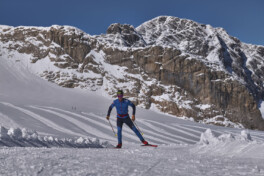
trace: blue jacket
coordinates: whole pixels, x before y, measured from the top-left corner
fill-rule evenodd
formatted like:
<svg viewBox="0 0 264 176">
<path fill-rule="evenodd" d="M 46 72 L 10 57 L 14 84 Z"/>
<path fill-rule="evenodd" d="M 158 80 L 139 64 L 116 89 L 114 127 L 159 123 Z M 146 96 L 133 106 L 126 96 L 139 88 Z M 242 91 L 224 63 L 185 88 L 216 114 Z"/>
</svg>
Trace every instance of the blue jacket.
<svg viewBox="0 0 264 176">
<path fill-rule="evenodd" d="M 110 116 L 110 114 L 112 110 L 113 107 L 116 107 L 117 115 L 118 118 L 127 118 L 129 116 L 128 111 L 128 106 L 131 106 L 133 109 L 133 113 L 131 114 L 135 115 L 136 108 L 135 107 L 135 106 L 130 100 L 123 98 L 121 102 L 120 103 L 119 99 L 114 100 L 112 104 L 110 106 L 108 110 L 107 116 Z"/>
</svg>

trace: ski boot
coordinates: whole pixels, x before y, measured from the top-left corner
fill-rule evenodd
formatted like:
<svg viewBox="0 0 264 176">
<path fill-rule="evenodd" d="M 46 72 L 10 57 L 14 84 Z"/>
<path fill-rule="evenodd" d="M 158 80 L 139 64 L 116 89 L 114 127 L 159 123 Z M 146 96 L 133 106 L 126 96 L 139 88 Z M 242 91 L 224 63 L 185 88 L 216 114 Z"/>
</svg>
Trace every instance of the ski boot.
<svg viewBox="0 0 264 176">
<path fill-rule="evenodd" d="M 149 143 L 147 141 L 143 140 L 142 142 L 144 145 L 148 145 Z"/>
<path fill-rule="evenodd" d="M 122 148 L 122 143 L 121 143 L 119 144 L 114 148 Z"/>
</svg>

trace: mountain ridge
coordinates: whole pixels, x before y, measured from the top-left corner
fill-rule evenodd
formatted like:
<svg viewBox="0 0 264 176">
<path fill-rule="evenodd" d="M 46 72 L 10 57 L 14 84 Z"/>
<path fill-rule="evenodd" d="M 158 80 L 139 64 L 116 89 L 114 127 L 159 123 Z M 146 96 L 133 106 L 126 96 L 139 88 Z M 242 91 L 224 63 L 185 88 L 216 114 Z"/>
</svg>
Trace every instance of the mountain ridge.
<svg viewBox="0 0 264 176">
<path fill-rule="evenodd" d="M 264 129 L 264 122 L 259 109 L 264 96 L 263 85 L 264 65 L 263 61 L 264 47 L 246 44 L 231 36 L 222 28 L 214 28 L 209 25 L 200 24 L 190 20 L 167 16 L 161 16 L 148 21 L 135 28 L 131 25 L 126 24 L 122 25 L 117 23 L 110 25 L 106 34 L 92 36 L 75 27 L 54 25 L 50 27 L 20 27 L 0 26 L 1 58 L 11 57 L 13 51 L 19 56 L 22 52 L 27 55 L 27 61 L 20 59 L 17 63 L 25 62 L 35 73 L 48 80 L 64 87 L 78 87 L 100 92 L 114 96 L 115 89 L 122 88 L 131 99 L 141 107 L 155 109 L 178 116 L 184 116 L 193 118 L 197 121 L 205 122 L 211 119 L 218 119 L 213 123 L 221 125 L 227 120 L 233 123 L 240 124 L 247 128 Z"/>
</svg>

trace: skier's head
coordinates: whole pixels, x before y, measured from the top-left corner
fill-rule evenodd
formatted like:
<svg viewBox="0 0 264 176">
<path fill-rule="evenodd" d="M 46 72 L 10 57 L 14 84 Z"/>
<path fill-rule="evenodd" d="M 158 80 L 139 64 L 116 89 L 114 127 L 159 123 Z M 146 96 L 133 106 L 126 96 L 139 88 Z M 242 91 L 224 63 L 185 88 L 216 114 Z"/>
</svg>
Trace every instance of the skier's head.
<svg viewBox="0 0 264 176">
<path fill-rule="evenodd" d="M 122 90 L 118 90 L 117 92 L 117 96 L 119 100 L 122 100 L 123 96 L 123 91 Z"/>
</svg>

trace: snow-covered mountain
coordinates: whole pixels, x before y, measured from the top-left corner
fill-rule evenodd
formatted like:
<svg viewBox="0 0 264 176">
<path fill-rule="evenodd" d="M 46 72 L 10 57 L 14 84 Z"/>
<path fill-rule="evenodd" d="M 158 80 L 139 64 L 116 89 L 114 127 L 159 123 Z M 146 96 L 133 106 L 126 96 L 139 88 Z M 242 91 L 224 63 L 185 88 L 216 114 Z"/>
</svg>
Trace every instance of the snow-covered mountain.
<svg viewBox="0 0 264 176">
<path fill-rule="evenodd" d="M 195 119 L 196 110 L 200 109 L 200 119 L 213 108 L 211 104 L 200 103 L 203 99 L 194 99 L 195 95 L 187 88 L 186 82 L 170 82 L 169 75 L 170 58 L 175 58 L 175 63 L 182 63 L 176 70 L 183 67 L 181 75 L 186 80 L 186 73 L 191 72 L 193 68 L 186 69 L 185 63 L 192 63 L 201 69 L 207 69 L 204 75 L 209 75 L 214 69 L 229 74 L 220 66 L 210 70 L 208 65 L 204 66 L 204 60 L 186 54 L 175 47 L 161 46 L 154 44 L 150 44 L 138 28 L 134 29 L 129 25 L 112 24 L 106 35 L 90 36 L 75 28 L 67 26 L 53 26 L 48 28 L 32 27 L 19 27 L 1 26 L 0 41 L 0 141 L 0 175 L 189 175 L 264 175 L 264 131 L 248 130 L 224 127 L 204 124 L 178 118 L 171 115 L 144 109 L 149 106 L 152 110 L 160 109 L 171 114 L 175 113 L 174 108 L 183 115 L 190 113 Z M 123 146 L 122 150 L 110 149 L 116 144 L 117 140 L 108 122 L 105 118 L 107 109 L 114 99 L 108 95 L 114 95 L 117 88 L 123 88 L 133 101 L 138 103 L 136 114 L 136 122 L 146 141 L 160 145 L 156 148 L 141 147 L 138 139 L 127 126 L 123 126 Z M 211 119 L 222 118 L 221 125 L 238 126 L 219 115 Z M 115 110 L 111 115 L 110 121 L 116 131 L 115 118 Z M 155 69 L 162 70 L 159 79 Z M 232 78 L 232 74 L 229 80 L 232 86 Z M 205 82 L 210 80 L 205 76 Z M 177 78 L 175 73 L 172 77 Z M 64 87 L 75 87 L 70 89 Z M 170 107 L 171 112 L 167 111 Z"/>
<path fill-rule="evenodd" d="M 8 58 L 14 61 L 14 65 L 22 65 L 35 74 L 64 87 L 89 89 L 105 96 L 114 95 L 117 89 L 123 89 L 127 95 L 140 107 L 159 111 L 180 117 L 187 117 L 203 123 L 213 123 L 218 125 L 243 127 L 253 129 L 264 129 L 264 121 L 260 110 L 263 97 L 264 47 L 246 44 L 231 36 L 223 28 L 214 28 L 209 25 L 200 24 L 190 20 L 167 16 L 160 16 L 144 23 L 136 28 L 127 24 L 122 25 L 117 23 L 110 25 L 106 34 L 92 36 L 74 27 L 67 26 L 35 27 L 21 27 L 1 26 L 0 31 L 1 58 Z"/>
</svg>

